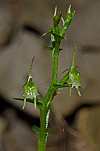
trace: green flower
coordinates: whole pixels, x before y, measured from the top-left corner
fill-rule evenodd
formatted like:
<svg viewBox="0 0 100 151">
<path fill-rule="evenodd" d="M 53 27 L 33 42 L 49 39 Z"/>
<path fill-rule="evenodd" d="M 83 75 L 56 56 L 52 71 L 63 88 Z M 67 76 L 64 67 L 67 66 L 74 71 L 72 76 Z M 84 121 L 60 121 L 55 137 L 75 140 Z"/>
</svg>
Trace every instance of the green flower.
<svg viewBox="0 0 100 151">
<path fill-rule="evenodd" d="M 70 26 L 71 23 L 75 15 L 75 10 L 70 6 L 72 5 L 70 5 L 66 14 L 65 18 L 63 18 L 61 11 L 57 16 L 57 8 L 56 6 L 53 18 L 53 26 L 50 28 L 48 33 L 51 35 L 51 47 L 50 45 L 51 50 L 54 50 L 55 47 L 58 53 L 61 49 L 59 49 L 60 43 L 62 39 L 64 39 L 65 32 L 67 31 Z M 62 24 L 59 23 L 62 21 Z"/>
<path fill-rule="evenodd" d="M 64 20 L 62 16 L 63 27 L 61 32 L 61 36 L 64 37 L 65 33 L 68 29 L 69 28 L 72 21 L 75 15 L 75 11 L 72 7 L 71 5 L 70 5 L 66 14 L 65 18 Z"/>
<path fill-rule="evenodd" d="M 34 100 L 34 105 L 36 109 L 36 104 L 38 94 L 39 96 L 38 90 L 34 82 L 33 83 L 32 74 L 32 67 L 34 59 L 34 56 L 32 59 L 32 62 L 30 66 L 28 75 L 25 83 L 23 89 L 23 94 L 24 100 L 23 109 L 24 109 L 26 104 L 26 100 L 29 99 Z"/>
<path fill-rule="evenodd" d="M 62 80 L 62 84 L 65 85 L 67 85 L 70 89 L 70 94 L 71 96 L 71 92 L 72 88 L 76 88 L 79 96 L 81 96 L 81 94 L 79 90 L 79 88 L 81 85 L 80 73 L 77 68 L 75 64 L 75 50 L 73 54 L 72 64 L 68 71 L 64 76 Z"/>
<path fill-rule="evenodd" d="M 23 90 L 23 95 L 24 99 L 23 110 L 25 107 L 26 103 L 26 99 L 33 99 L 34 101 L 34 105 L 36 109 L 36 101 L 38 94 L 38 90 L 34 83 L 32 79 L 32 77 L 33 76 L 29 75 L 27 80 L 24 85 Z"/>
<path fill-rule="evenodd" d="M 54 27 L 57 27 L 61 19 L 62 15 L 61 11 L 59 15 L 57 15 L 57 7 L 55 7 L 55 10 L 53 18 L 53 23 Z"/>
<path fill-rule="evenodd" d="M 79 90 L 79 88 L 81 85 L 80 78 L 80 74 L 77 68 L 77 67 L 72 65 L 70 68 L 67 76 L 68 76 L 67 83 L 69 85 L 70 89 L 70 96 L 71 94 L 71 90 L 72 88 L 76 88 L 79 96 L 81 96 L 81 94 Z"/>
</svg>

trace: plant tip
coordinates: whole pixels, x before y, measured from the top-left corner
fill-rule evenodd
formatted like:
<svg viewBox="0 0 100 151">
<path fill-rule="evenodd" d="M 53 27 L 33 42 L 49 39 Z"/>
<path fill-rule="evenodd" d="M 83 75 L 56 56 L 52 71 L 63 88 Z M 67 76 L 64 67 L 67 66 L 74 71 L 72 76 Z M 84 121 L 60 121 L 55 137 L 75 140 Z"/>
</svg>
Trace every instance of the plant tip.
<svg viewBox="0 0 100 151">
<path fill-rule="evenodd" d="M 56 16 L 57 12 L 57 6 L 55 7 L 54 16 Z"/>
</svg>

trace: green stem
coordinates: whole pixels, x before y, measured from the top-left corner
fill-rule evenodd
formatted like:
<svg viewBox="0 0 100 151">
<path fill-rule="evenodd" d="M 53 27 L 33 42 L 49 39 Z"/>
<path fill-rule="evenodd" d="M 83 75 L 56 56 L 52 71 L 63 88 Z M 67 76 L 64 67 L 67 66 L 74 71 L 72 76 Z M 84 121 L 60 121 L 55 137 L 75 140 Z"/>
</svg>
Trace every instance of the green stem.
<svg viewBox="0 0 100 151">
<path fill-rule="evenodd" d="M 46 149 L 47 135 L 48 135 L 47 130 L 46 120 L 47 114 L 46 110 L 43 110 L 45 107 L 40 111 L 40 129 L 39 138 L 38 147 L 38 151 L 45 151 Z"/>
<path fill-rule="evenodd" d="M 60 50 L 53 49 L 52 56 L 52 82 L 56 82 L 55 83 L 57 82 L 58 74 L 58 65 L 59 55 L 58 51 Z"/>
<path fill-rule="evenodd" d="M 59 53 L 57 53 L 57 52 L 54 48 L 54 51 L 52 51 L 52 77 L 50 85 L 47 92 L 42 101 L 43 101 L 43 105 L 41 110 L 40 111 L 40 131 L 39 136 L 38 147 L 38 151 L 44 151 L 46 150 L 46 146 L 48 135 L 48 129 L 49 115 L 51 104 L 55 94 L 57 90 L 57 89 L 54 85 L 57 81 L 58 69 L 58 65 Z"/>
</svg>

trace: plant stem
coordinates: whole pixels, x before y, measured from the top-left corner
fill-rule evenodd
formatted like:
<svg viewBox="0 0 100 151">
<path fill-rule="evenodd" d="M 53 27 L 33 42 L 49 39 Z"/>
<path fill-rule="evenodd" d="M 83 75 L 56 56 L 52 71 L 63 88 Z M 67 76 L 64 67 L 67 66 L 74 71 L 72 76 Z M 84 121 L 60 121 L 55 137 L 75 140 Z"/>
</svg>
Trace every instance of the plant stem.
<svg viewBox="0 0 100 151">
<path fill-rule="evenodd" d="M 38 147 L 38 151 L 45 151 L 46 149 L 46 141 L 48 133 L 47 135 L 46 119 L 46 114 L 47 114 L 45 110 L 44 112 L 43 108 L 40 112 L 40 129 L 39 138 Z"/>
<path fill-rule="evenodd" d="M 52 81 L 53 83 L 57 82 L 58 74 L 58 65 L 59 55 L 58 51 L 60 50 L 56 50 L 54 49 L 52 53 Z"/>
<path fill-rule="evenodd" d="M 55 94 L 57 90 L 57 89 L 54 85 L 57 81 L 58 69 L 58 65 L 59 53 L 56 53 L 58 52 L 54 50 L 53 52 L 52 50 L 52 77 L 50 85 L 47 92 L 42 101 L 43 101 L 43 105 L 41 110 L 40 111 L 40 131 L 39 136 L 38 147 L 38 151 L 44 151 L 46 150 L 46 146 L 48 135 L 48 128 L 49 116 L 51 104 Z"/>
</svg>

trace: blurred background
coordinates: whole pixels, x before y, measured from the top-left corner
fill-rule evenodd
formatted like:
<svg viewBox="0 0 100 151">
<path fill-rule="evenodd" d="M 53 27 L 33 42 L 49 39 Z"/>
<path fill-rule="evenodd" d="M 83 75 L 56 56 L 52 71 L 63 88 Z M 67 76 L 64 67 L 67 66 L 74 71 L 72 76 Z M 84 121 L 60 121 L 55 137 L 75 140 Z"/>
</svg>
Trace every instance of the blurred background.
<svg viewBox="0 0 100 151">
<path fill-rule="evenodd" d="M 55 119 L 51 124 L 54 129 L 53 133 L 50 137 L 47 148 L 48 151 L 54 150 L 65 151 L 81 151 L 93 151 L 100 151 L 100 80 L 100 9 L 100 0 L 66 0 L 18 0 L 0 0 L 0 92 L 6 99 L 1 97 L 0 102 L 0 151 L 36 151 L 37 138 L 32 131 L 31 127 L 33 123 L 31 122 L 35 117 L 34 124 L 36 120 L 37 125 L 38 123 L 39 113 L 31 104 L 27 104 L 25 111 L 22 111 L 22 107 L 23 103 L 19 101 L 15 101 L 13 98 L 22 96 L 22 90 L 23 86 L 28 70 L 28 68 L 31 62 L 32 56 L 35 56 L 35 60 L 33 66 L 32 75 L 33 73 L 33 78 L 39 89 L 41 94 L 45 94 L 50 81 L 50 71 L 51 67 L 50 52 L 48 48 L 49 42 L 49 37 L 41 37 L 42 34 L 48 31 L 49 28 L 52 23 L 52 18 L 54 11 L 55 6 L 58 6 L 58 10 L 61 10 L 64 15 L 70 3 L 74 7 L 76 11 L 76 15 L 69 30 L 66 35 L 66 37 L 62 44 L 63 51 L 62 51 L 60 56 L 59 71 L 59 76 L 62 76 L 62 72 L 71 64 L 73 48 L 77 45 L 77 64 L 81 74 L 81 80 L 82 86 L 81 91 L 82 95 L 80 98 L 74 90 L 72 96 L 70 97 L 67 89 L 65 89 L 55 97 L 53 104 Z M 68 122 L 68 118 L 63 118 L 69 116 L 78 105 L 83 104 L 99 104 L 92 107 L 84 107 L 78 111 L 75 115 L 74 121 L 70 124 L 66 122 Z"/>
</svg>

